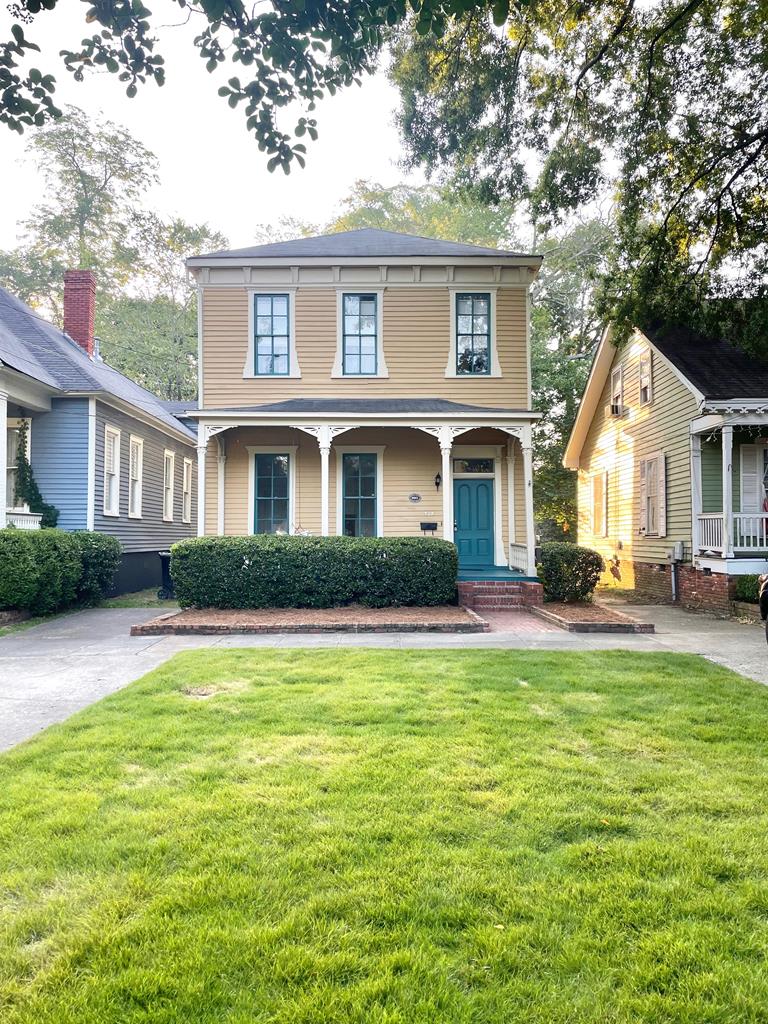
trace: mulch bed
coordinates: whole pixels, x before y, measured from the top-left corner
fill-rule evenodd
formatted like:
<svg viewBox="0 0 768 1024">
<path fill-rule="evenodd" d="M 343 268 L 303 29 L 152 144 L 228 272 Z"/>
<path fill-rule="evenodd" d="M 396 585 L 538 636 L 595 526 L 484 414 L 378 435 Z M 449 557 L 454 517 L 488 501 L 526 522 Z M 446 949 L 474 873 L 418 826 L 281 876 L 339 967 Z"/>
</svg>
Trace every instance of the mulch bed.
<svg viewBox="0 0 768 1024">
<path fill-rule="evenodd" d="M 571 632 L 647 633 L 654 633 L 654 624 L 640 622 L 612 608 L 596 603 L 577 603 L 571 604 L 552 602 L 540 607 L 530 607 L 530 611 L 539 617 L 554 623 Z"/>
<path fill-rule="evenodd" d="M 474 633 L 488 631 L 489 625 L 470 609 L 451 606 L 387 608 L 378 609 L 350 606 L 330 609 L 244 609 L 240 610 L 190 609 L 175 613 L 167 613 L 145 623 L 131 626 L 131 636 L 306 633 L 347 632 L 405 632 Z"/>
</svg>

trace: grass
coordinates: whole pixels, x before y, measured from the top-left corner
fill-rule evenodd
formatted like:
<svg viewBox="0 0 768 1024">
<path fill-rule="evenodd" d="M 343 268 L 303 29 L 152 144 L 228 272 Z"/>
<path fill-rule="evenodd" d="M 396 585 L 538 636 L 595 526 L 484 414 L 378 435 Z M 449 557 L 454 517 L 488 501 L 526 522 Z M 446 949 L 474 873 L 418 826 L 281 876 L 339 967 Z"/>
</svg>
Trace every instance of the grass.
<svg viewBox="0 0 768 1024">
<path fill-rule="evenodd" d="M 737 1023 L 768 1021 L 768 748 L 768 691 L 698 658 L 638 653 L 310 651 L 231 650 L 183 653 L 138 682 L 0 758 L 0 1018 L 4 1024 L 177 1024 L 442 1024 Z"/>
<path fill-rule="evenodd" d="M 159 589 L 156 587 L 124 594 L 110 598 L 106 598 L 101 602 L 100 607 L 109 608 L 159 608 L 173 610 L 177 605 L 175 600 L 160 600 L 157 595 Z"/>
</svg>

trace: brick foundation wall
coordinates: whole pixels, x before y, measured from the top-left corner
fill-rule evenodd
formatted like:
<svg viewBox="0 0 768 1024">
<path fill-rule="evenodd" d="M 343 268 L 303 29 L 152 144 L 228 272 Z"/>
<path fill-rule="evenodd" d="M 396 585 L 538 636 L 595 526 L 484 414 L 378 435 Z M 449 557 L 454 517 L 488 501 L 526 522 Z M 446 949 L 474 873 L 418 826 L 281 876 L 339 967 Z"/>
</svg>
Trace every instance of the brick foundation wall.
<svg viewBox="0 0 768 1024">
<path fill-rule="evenodd" d="M 672 603 L 672 567 L 668 565 L 662 567 L 655 563 L 633 562 L 635 590 L 636 594 L 653 603 Z"/>
<path fill-rule="evenodd" d="M 679 599 L 682 606 L 692 610 L 701 610 L 728 617 L 731 613 L 731 603 L 734 597 L 735 578 L 723 574 L 713 573 L 708 575 L 692 566 L 680 565 L 678 571 Z"/>
</svg>

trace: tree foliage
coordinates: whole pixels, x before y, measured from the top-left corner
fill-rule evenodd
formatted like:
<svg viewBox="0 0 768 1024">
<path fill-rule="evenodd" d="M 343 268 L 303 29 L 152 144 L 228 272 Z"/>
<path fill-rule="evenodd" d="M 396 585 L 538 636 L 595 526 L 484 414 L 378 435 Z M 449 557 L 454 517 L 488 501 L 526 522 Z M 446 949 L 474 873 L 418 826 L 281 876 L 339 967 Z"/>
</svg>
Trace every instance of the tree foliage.
<svg viewBox="0 0 768 1024">
<path fill-rule="evenodd" d="M 764 325 L 764 303 L 738 304 L 739 296 L 765 297 L 768 146 L 768 6 L 764 0 L 660 0 L 651 4 L 617 0 L 573 4 L 568 0 L 522 3 L 474 4 L 449 22 L 442 36 L 426 34 L 414 18 L 399 31 L 393 73 L 402 95 L 401 125 L 413 164 L 446 174 L 490 202 L 526 200 L 537 223 L 556 224 L 606 190 L 616 198 L 619 243 L 602 292 L 601 310 L 626 332 L 635 324 L 659 318 L 698 321 L 732 335 L 746 328 L 757 340 Z"/>
</svg>

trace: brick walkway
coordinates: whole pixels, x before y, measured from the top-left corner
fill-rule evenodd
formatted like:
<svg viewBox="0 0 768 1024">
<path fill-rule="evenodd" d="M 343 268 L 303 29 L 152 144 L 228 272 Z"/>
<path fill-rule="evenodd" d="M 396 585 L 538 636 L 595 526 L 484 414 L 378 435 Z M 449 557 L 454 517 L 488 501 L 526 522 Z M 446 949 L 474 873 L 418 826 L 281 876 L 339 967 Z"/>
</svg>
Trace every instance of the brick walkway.
<svg viewBox="0 0 768 1024">
<path fill-rule="evenodd" d="M 511 633 L 518 634 L 547 633 L 561 633 L 562 631 L 557 625 L 547 622 L 522 609 L 503 609 L 499 610 L 481 609 L 477 613 L 490 624 L 490 633 Z"/>
</svg>

